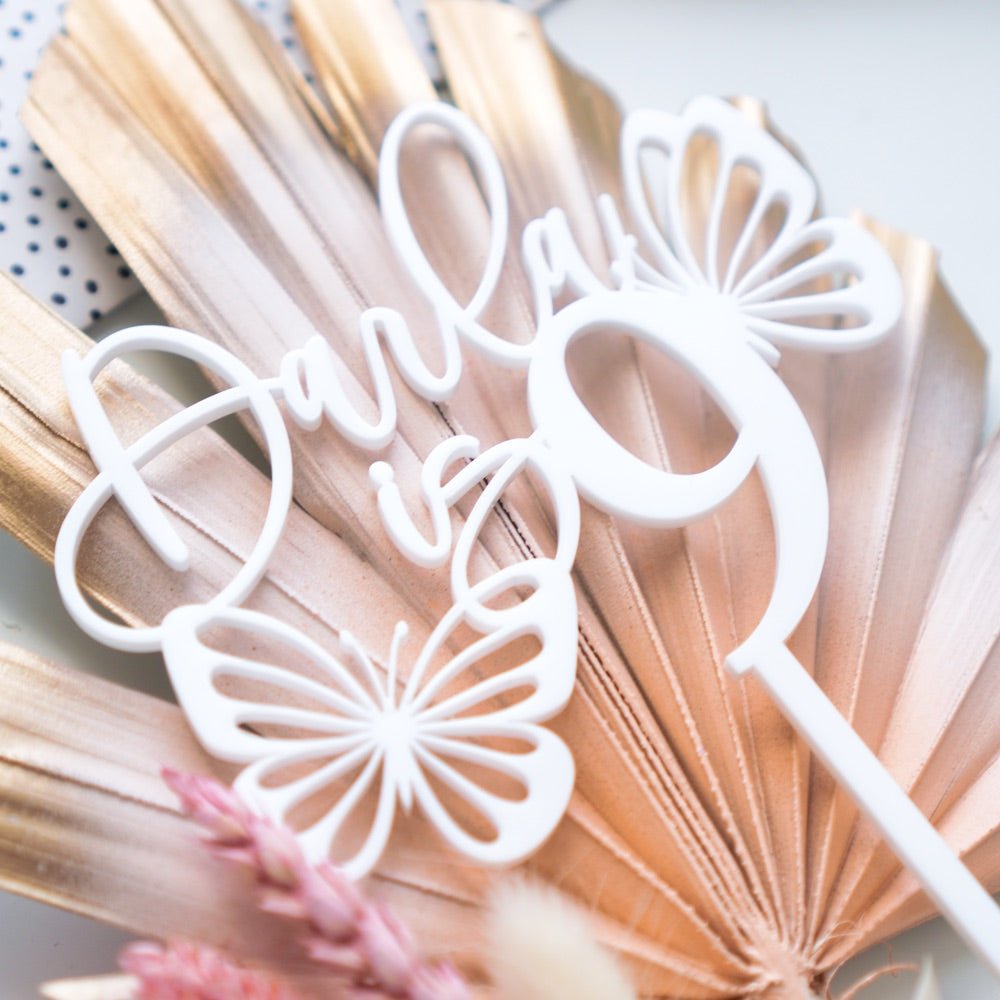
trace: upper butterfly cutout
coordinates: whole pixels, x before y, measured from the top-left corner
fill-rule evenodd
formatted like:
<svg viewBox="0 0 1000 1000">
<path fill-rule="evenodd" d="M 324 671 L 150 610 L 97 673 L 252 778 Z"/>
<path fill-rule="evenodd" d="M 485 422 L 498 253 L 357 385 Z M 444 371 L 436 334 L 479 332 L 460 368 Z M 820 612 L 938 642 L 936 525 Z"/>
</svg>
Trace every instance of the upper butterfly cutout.
<svg viewBox="0 0 1000 1000">
<path fill-rule="evenodd" d="M 815 182 L 803 165 L 776 139 L 727 102 L 703 96 L 692 100 L 679 116 L 654 110 L 638 110 L 627 115 L 620 140 L 624 192 L 630 216 L 648 260 L 638 257 L 633 261 L 638 284 L 678 295 L 718 295 L 737 308 L 754 345 L 771 364 L 779 359 L 775 347 L 786 345 L 837 352 L 865 348 L 884 336 L 897 322 L 903 301 L 899 276 L 883 246 L 866 230 L 846 219 L 815 218 L 818 196 Z M 692 159 L 715 156 L 714 169 L 698 171 L 699 183 L 712 176 L 707 212 L 692 211 L 689 164 Z M 655 153 L 666 158 L 666 171 L 651 175 Z M 703 226 L 693 226 L 690 218 L 704 218 Z"/>
</svg>

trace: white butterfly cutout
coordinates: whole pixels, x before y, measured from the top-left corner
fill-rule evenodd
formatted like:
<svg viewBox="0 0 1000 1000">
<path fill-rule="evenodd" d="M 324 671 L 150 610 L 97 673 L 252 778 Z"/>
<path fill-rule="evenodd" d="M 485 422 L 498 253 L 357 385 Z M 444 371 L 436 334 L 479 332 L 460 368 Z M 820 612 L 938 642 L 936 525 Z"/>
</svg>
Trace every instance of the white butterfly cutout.
<svg viewBox="0 0 1000 1000">
<path fill-rule="evenodd" d="M 574 782 L 573 757 L 559 736 L 537 724 L 561 711 L 572 693 L 577 637 L 575 619 L 556 612 L 572 599 L 572 584 L 564 570 L 549 559 L 533 559 L 501 570 L 474 586 L 443 617 L 419 653 L 400 692 L 397 674 L 406 625 L 397 624 L 385 677 L 349 633 L 339 636 L 345 658 L 338 658 L 299 631 L 267 615 L 240 608 L 182 607 L 168 615 L 164 653 L 175 691 L 202 745 L 217 758 L 247 765 L 233 786 L 264 814 L 286 823 L 291 812 L 336 783 L 346 786 L 325 812 L 297 833 L 306 856 L 316 861 L 336 854 L 336 839 L 352 819 L 360 823 L 367 794 L 377 786 L 377 804 L 360 847 L 349 857 L 334 857 L 351 877 L 361 877 L 376 865 L 388 842 L 398 803 L 408 813 L 414 802 L 450 845 L 481 864 L 515 863 L 533 852 L 549 836 L 566 809 Z M 276 643 L 310 664 L 312 677 L 289 667 L 223 652 L 205 643 L 203 633 L 214 628 L 233 629 L 245 640 Z M 536 640 L 512 667 L 490 674 L 488 660 L 530 635 Z M 475 832 L 442 799 L 431 778 L 463 802 L 481 821 Z M 256 682 L 268 689 L 267 701 L 226 691 L 225 681 Z M 480 635 L 449 655 L 456 631 L 474 622 Z M 488 606 L 516 589 L 531 588 L 531 593 L 509 608 Z M 306 772 L 276 784 L 280 772 L 298 766 Z M 496 835 L 480 836 L 483 819 Z M 508 786 L 503 792 L 493 787 L 496 776 Z M 519 786 L 522 795 L 510 795 L 510 781 Z M 268 735 L 268 727 L 279 727 L 280 735 Z M 467 764 L 480 778 L 462 772 Z"/>
<path fill-rule="evenodd" d="M 778 359 L 773 346 L 789 345 L 831 351 L 853 350 L 874 344 L 898 321 L 902 299 L 898 274 L 884 247 L 869 232 L 848 219 L 813 217 L 817 207 L 816 183 L 799 161 L 776 139 L 731 105 L 712 96 L 693 99 L 678 116 L 654 110 L 633 111 L 625 119 L 620 143 L 625 196 L 631 218 L 650 261 L 635 260 L 636 276 L 649 286 L 685 295 L 705 294 L 721 296 L 737 308 L 756 348 L 772 363 Z M 692 231 L 685 216 L 685 164 L 688 157 L 698 155 L 699 140 L 707 140 L 715 147 L 716 169 L 703 231 Z M 733 176 L 742 167 L 757 189 L 743 218 L 730 217 Z M 651 181 L 644 168 L 649 150 L 665 155 L 668 161 L 663 186 Z M 768 237 L 775 213 L 782 218 L 776 236 Z M 649 191 L 660 194 L 655 207 L 650 203 Z M 736 223 L 733 238 L 725 231 Z"/>
</svg>

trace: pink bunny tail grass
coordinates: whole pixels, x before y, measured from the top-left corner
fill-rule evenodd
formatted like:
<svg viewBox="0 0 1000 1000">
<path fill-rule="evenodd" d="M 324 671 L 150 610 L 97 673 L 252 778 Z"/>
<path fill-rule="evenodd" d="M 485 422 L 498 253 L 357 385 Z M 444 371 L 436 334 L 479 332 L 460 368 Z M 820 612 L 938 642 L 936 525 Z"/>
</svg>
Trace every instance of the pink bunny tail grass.
<svg viewBox="0 0 1000 1000">
<path fill-rule="evenodd" d="M 374 997 L 380 995 L 405 1000 L 469 1000 L 470 992 L 459 974 L 448 964 L 429 965 L 421 957 L 407 929 L 384 908 L 367 900 L 355 884 L 328 860 L 313 866 L 306 861 L 292 832 L 266 818 L 255 815 L 232 790 L 212 779 L 164 768 L 163 779 L 179 798 L 183 811 L 205 831 L 207 844 L 218 856 L 241 863 L 255 872 L 261 888 L 261 907 L 268 912 L 308 924 L 304 944 L 311 959 L 339 973 L 351 985 Z M 163 994 L 165 1000 L 174 1000 L 173 994 Z"/>
<path fill-rule="evenodd" d="M 179 943 L 163 946 L 150 942 L 137 942 L 126 947 L 118 959 L 122 970 L 134 976 L 138 981 L 135 1000 L 294 1000 L 293 994 L 280 984 L 258 972 L 242 969 L 214 950 L 193 944 Z"/>
</svg>

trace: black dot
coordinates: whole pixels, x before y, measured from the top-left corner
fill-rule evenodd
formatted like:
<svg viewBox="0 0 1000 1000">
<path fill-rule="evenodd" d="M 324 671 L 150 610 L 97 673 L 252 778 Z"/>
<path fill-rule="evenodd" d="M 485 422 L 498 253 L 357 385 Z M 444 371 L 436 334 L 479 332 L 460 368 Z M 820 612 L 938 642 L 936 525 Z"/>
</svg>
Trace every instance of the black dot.
<svg viewBox="0 0 1000 1000">
<path fill-rule="evenodd" d="M 20 166 L 16 164 L 11 164 L 8 168 L 8 172 L 12 175 L 16 175 L 20 174 L 21 170 Z"/>
<path fill-rule="evenodd" d="M 123 266 L 118 269 L 118 273 L 121 278 L 126 279 L 130 277 L 132 273 L 128 267 Z"/>
<path fill-rule="evenodd" d="M 29 225 L 36 226 L 40 224 L 40 218 L 36 215 L 30 215 L 25 219 Z"/>
<path fill-rule="evenodd" d="M 35 187 L 30 188 L 30 193 L 34 198 L 42 197 L 44 191 L 39 187 L 35 186 Z"/>
<path fill-rule="evenodd" d="M 9 194 L 6 192 L 0 192 L 0 203 L 3 203 L 9 201 Z"/>
<path fill-rule="evenodd" d="M 44 158 L 41 162 L 42 167 L 47 170 L 52 170 L 54 169 L 53 165 L 50 160 Z"/>
<path fill-rule="evenodd" d="M 11 273 L 17 276 L 23 275 L 25 270 L 23 266 L 19 264 L 14 264 L 11 268 Z"/>
<path fill-rule="evenodd" d="M 91 320 L 95 321 L 101 318 L 102 314 L 101 310 L 97 309 L 91 309 L 89 315 Z"/>
<path fill-rule="evenodd" d="M 54 293 L 51 297 L 51 301 L 57 305 L 64 305 L 66 302 L 66 298 L 63 294 L 59 293 Z"/>
<path fill-rule="evenodd" d="M 69 200 L 66 198 L 60 198 L 57 202 L 57 208 L 64 210 L 68 208 L 70 204 Z"/>
<path fill-rule="evenodd" d="M 36 143 L 32 141 L 29 145 L 30 150 L 35 153 L 41 153 L 40 147 Z"/>
<path fill-rule="evenodd" d="M 31 11 L 25 11 L 22 15 L 24 21 L 28 22 L 32 22 L 35 18 L 35 14 Z"/>
<path fill-rule="evenodd" d="M 12 38 L 19 38 L 21 35 L 21 30 L 16 27 L 11 27 L 8 32 L 9 36 Z"/>
<path fill-rule="evenodd" d="M 114 246 L 109 244 L 106 248 L 106 253 L 111 256 L 119 256 L 119 252 Z"/>
<path fill-rule="evenodd" d="M 96 281 L 92 280 L 85 281 L 85 288 L 87 292 L 93 294 L 98 291 L 98 285 Z"/>
<path fill-rule="evenodd" d="M 66 265 L 61 265 L 58 269 L 59 274 L 64 277 L 68 277 L 71 273 L 71 268 Z"/>
<path fill-rule="evenodd" d="M 2 233 L 6 231 L 6 227 L 5 223 L 1 222 L 0 223 L 0 233 Z"/>
<path fill-rule="evenodd" d="M 8 140 L 4 138 L 0 138 L 0 149 L 6 149 L 8 146 Z"/>
<path fill-rule="evenodd" d="M 29 242 L 27 245 L 27 249 L 32 253 L 37 253 L 40 248 L 39 244 L 35 242 Z"/>
<path fill-rule="evenodd" d="M 286 36 L 281 39 L 281 43 L 286 49 L 290 49 L 294 47 L 294 39 Z"/>
<path fill-rule="evenodd" d="M 74 222 L 75 228 L 82 230 L 86 229 L 88 226 L 87 220 L 81 218 L 77 218 Z"/>
<path fill-rule="evenodd" d="M 60 249 L 64 249 L 68 247 L 69 242 L 67 238 L 63 236 L 58 236 L 54 242 L 56 247 Z"/>
</svg>

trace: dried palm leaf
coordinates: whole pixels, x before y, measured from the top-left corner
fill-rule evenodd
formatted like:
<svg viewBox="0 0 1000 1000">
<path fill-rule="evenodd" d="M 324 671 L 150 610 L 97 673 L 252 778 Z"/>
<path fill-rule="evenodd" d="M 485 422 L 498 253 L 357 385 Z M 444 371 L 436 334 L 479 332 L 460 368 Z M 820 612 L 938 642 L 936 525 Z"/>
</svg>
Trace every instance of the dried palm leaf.
<svg viewBox="0 0 1000 1000">
<path fill-rule="evenodd" d="M 798 996 L 852 953 L 932 913 L 917 887 L 755 684 L 726 675 L 721 658 L 760 619 L 773 562 L 769 507 L 755 478 L 721 512 L 685 530 L 650 532 L 586 509 L 576 575 L 582 612 L 577 694 L 555 725 L 577 757 L 577 788 L 566 819 L 526 868 L 578 900 L 631 968 L 643 996 Z M 260 30 L 228 0 L 72 0 L 67 29 L 38 67 L 25 117 L 33 134 L 98 219 L 171 321 L 217 340 L 261 373 L 275 372 L 280 355 L 318 332 L 330 341 L 357 402 L 372 399 L 356 328 L 360 308 L 389 303 L 407 314 L 425 357 L 434 357 L 433 324 L 383 236 L 371 187 L 381 135 L 397 111 L 434 93 L 386 0 L 298 0 L 295 12 L 323 92 L 312 96 Z M 788 354 L 782 366 L 824 449 L 833 512 L 830 554 L 817 602 L 793 641 L 795 653 L 982 880 L 1000 886 L 997 735 L 984 722 L 995 704 L 998 543 L 990 521 L 1000 498 L 1000 448 L 986 454 L 972 478 L 981 418 L 982 353 L 938 277 L 927 245 L 870 223 L 903 276 L 906 312 L 894 336 L 867 354 L 825 362 Z M 0 837 L 0 878 L 18 890 L 154 934 L 193 929 L 220 940 L 210 890 L 224 876 L 187 864 L 188 845 L 153 778 L 159 763 L 201 760 L 176 711 L 118 694 L 6 653 L 17 697 L 4 698 L 0 791 L 38 831 L 22 843 Z M 509 180 L 513 232 L 554 204 L 564 208 L 584 251 L 596 265 L 604 253 L 593 197 L 618 188 L 618 111 L 605 95 L 554 57 L 533 20 L 503 5 L 438 1 L 430 14 L 452 95 L 494 142 Z M 370 649 L 385 652 L 392 623 L 404 618 L 425 634 L 447 605 L 446 580 L 409 571 L 374 525 L 365 458 L 331 432 L 296 440 L 296 508 L 268 575 L 249 602 L 327 643 L 348 626 Z M 214 593 L 250 549 L 267 500 L 268 480 L 210 431 L 199 432 L 149 466 L 146 478 L 197 556 L 190 574 L 166 571 L 116 509 L 101 514 L 81 558 L 81 580 L 96 600 L 130 624 L 159 622 L 167 608 Z M 48 559 L 60 521 L 92 473 L 57 377 L 59 352 L 81 338 L 5 282 L 0 288 L 0 522 Z M 708 467 L 727 449 L 732 432 L 712 403 L 661 357 L 623 337 L 607 336 L 574 372 L 582 396 L 607 429 L 646 461 L 678 472 Z M 476 970 L 487 876 L 451 858 L 418 821 L 401 829 L 374 877 L 380 891 L 416 919 L 426 944 Z M 476 286 L 490 227 L 487 207 L 468 163 L 434 133 L 408 140 L 403 185 L 416 235 L 459 298 Z M 400 432 L 388 455 L 404 483 L 437 441 L 463 428 L 490 442 L 526 429 L 522 382 L 470 360 L 467 377 L 450 403 L 430 408 L 396 381 Z M 545 500 L 522 483 L 480 537 L 477 559 L 484 568 L 550 549 L 554 530 Z M 120 364 L 98 382 L 103 404 L 127 439 L 171 411 L 168 398 Z M 687 226 L 705 229 L 719 176 L 710 142 L 685 163 Z M 493 304 L 488 320 L 517 341 L 533 332 L 526 281 L 512 272 Z M 116 885 L 106 853 L 115 848 L 136 875 L 152 849 L 176 861 L 172 906 L 159 884 Z M 730 247 L 753 202 L 754 178 L 733 176 L 721 222 Z M 232 923 L 234 952 L 256 951 L 259 919 L 244 914 Z M 111 753 L 105 737 L 128 717 L 128 741 Z M 257 956 L 283 963 L 279 937 Z M 778 221 L 766 219 L 758 239 L 765 246 Z M 764 122 L 762 108 L 742 101 L 744 112 Z M 37 867 L 43 849 L 59 864 Z"/>
</svg>

